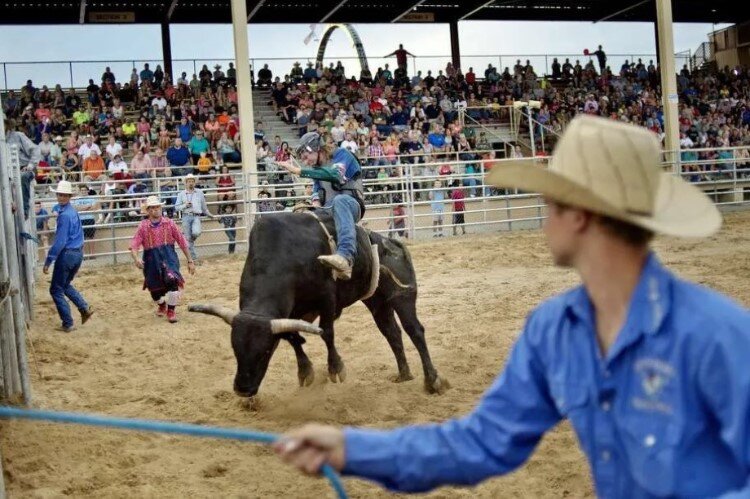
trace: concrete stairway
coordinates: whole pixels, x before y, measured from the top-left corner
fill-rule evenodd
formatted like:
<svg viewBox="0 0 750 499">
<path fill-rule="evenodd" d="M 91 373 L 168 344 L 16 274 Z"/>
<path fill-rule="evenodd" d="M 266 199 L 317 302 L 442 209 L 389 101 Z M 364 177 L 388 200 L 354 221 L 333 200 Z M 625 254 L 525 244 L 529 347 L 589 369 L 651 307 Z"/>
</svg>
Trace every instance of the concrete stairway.
<svg viewBox="0 0 750 499">
<path fill-rule="evenodd" d="M 273 143 L 274 137 L 277 135 L 281 137 L 282 142 L 287 141 L 292 149 L 298 143 L 299 135 L 297 127 L 286 123 L 276 114 L 272 105 L 268 103 L 271 99 L 269 90 L 253 90 L 253 109 L 255 122 L 262 121 L 266 141 Z"/>
</svg>

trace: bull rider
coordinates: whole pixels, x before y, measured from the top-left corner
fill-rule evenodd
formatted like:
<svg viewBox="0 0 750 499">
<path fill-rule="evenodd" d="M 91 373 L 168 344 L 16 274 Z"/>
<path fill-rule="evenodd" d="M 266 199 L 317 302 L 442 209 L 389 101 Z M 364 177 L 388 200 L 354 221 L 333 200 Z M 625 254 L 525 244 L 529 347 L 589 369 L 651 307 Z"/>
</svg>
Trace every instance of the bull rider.
<svg viewBox="0 0 750 499">
<path fill-rule="evenodd" d="M 338 247 L 336 254 L 319 256 L 318 261 L 335 270 L 341 279 L 346 280 L 351 278 L 353 263 L 357 253 L 356 232 L 356 224 L 362 217 L 365 211 L 363 181 L 360 163 L 349 150 L 342 148 L 333 149 L 325 145 L 323 138 L 317 132 L 309 132 L 302 136 L 299 144 L 295 151 L 295 155 L 307 168 L 302 168 L 289 161 L 277 163 L 291 173 L 300 177 L 314 179 L 312 199 L 313 206 L 322 207 L 332 211 L 336 229 Z"/>
</svg>

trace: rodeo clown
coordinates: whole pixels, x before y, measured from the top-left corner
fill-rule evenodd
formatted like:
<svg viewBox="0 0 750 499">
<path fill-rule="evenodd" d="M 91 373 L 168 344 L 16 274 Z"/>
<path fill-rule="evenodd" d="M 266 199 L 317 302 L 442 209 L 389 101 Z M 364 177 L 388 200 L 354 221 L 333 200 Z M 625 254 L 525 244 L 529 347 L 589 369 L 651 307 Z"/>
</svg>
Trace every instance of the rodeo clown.
<svg viewBox="0 0 750 499">
<path fill-rule="evenodd" d="M 173 220 L 163 216 L 162 211 L 163 203 L 155 196 L 149 196 L 144 206 L 148 217 L 141 222 L 129 245 L 133 261 L 137 268 L 142 269 L 144 274 L 144 289 L 148 289 L 157 307 L 157 316 L 162 317 L 166 316 L 170 323 L 177 322 L 175 308 L 179 302 L 180 291 L 184 286 L 185 281 L 180 272 L 180 265 L 175 246 L 177 244 L 187 259 L 188 269 L 192 276 L 195 272 L 195 263 L 191 258 L 187 241 Z M 143 247 L 143 259 L 140 258 L 139 251 Z"/>
<path fill-rule="evenodd" d="M 336 271 L 342 279 L 347 280 L 351 278 L 353 263 L 357 253 L 355 224 L 364 216 L 365 208 L 361 167 L 358 160 L 349 150 L 341 148 L 333 149 L 326 146 L 318 133 L 312 131 L 302 136 L 299 144 L 295 151 L 295 156 L 305 165 L 312 168 L 301 168 L 288 161 L 277 164 L 296 176 L 314 179 L 313 192 L 313 205 L 332 210 L 336 229 L 338 248 L 336 254 L 319 256 L 321 262 Z"/>
</svg>

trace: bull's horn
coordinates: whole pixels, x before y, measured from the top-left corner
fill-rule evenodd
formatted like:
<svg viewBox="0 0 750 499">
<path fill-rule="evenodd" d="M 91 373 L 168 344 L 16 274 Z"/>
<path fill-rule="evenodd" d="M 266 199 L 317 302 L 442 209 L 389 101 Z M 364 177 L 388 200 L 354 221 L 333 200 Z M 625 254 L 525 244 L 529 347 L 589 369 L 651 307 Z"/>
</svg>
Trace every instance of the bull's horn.
<svg viewBox="0 0 750 499">
<path fill-rule="evenodd" d="M 222 318 L 227 324 L 231 325 L 238 312 L 225 307 L 211 304 L 190 304 L 187 311 L 213 315 Z"/>
<path fill-rule="evenodd" d="M 272 319 L 270 322 L 273 335 L 274 334 L 279 334 L 291 332 L 304 332 L 319 335 L 323 333 L 322 329 L 309 322 L 298 319 Z"/>
</svg>

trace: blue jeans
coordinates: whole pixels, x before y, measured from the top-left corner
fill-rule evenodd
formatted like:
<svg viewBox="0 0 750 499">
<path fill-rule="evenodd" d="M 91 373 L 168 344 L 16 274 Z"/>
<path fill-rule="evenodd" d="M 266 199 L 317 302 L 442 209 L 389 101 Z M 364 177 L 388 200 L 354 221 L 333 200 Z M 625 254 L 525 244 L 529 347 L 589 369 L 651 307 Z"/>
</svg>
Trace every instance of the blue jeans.
<svg viewBox="0 0 750 499">
<path fill-rule="evenodd" d="M 340 194 L 333 198 L 332 206 L 326 208 L 332 209 L 336 229 L 338 250 L 337 253 L 352 262 L 356 256 L 357 252 L 356 229 L 355 225 L 359 221 L 361 216 L 359 204 L 355 198 L 346 194 Z"/>
<path fill-rule="evenodd" d="M 26 171 L 21 173 L 22 200 L 24 217 L 26 220 L 28 217 L 30 206 L 30 202 L 31 184 L 35 179 L 35 175 L 33 171 Z"/>
<path fill-rule="evenodd" d="M 183 214 L 182 223 L 184 236 L 187 240 L 191 257 L 194 261 L 197 260 L 197 256 L 194 245 L 196 241 L 201 234 L 202 230 L 200 217 L 190 214 Z"/>
<path fill-rule="evenodd" d="M 71 327 L 74 323 L 66 297 L 70 299 L 79 311 L 86 311 L 89 307 L 85 300 L 82 296 L 71 284 L 79 269 L 83 258 L 81 249 L 66 249 L 61 252 L 54 265 L 50 288 L 50 292 L 62 322 L 63 327 Z"/>
</svg>

